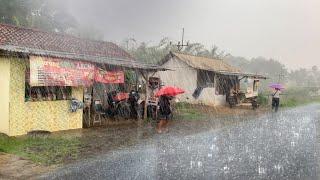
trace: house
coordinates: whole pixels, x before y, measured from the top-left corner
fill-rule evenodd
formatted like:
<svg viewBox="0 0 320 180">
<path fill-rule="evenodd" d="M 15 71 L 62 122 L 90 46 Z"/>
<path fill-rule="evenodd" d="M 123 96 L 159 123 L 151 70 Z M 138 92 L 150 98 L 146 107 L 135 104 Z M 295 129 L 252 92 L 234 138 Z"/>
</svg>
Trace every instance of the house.
<svg viewBox="0 0 320 180">
<path fill-rule="evenodd" d="M 250 78 L 254 80 L 251 82 L 257 82 L 257 79 L 264 78 L 263 76 L 247 73 L 242 73 L 239 69 L 228 64 L 222 60 L 215 59 L 191 55 L 178 52 L 170 52 L 160 63 L 162 67 L 171 69 L 173 71 L 157 72 L 164 85 L 176 86 L 184 89 L 186 92 L 179 97 L 180 101 L 185 102 L 202 104 L 214 106 L 223 105 L 226 103 L 226 99 L 231 89 L 238 90 L 240 89 L 240 80 L 244 78 Z M 252 89 L 258 83 L 252 83 Z"/>
<path fill-rule="evenodd" d="M 125 51 L 113 43 L 109 42 L 87 40 L 65 34 L 40 31 L 40 30 L 18 27 L 4 24 L 0 24 L 0 116 L 0 132 L 11 136 L 22 135 L 35 130 L 55 131 L 82 128 L 83 122 L 83 111 L 79 110 L 75 112 L 70 111 L 70 105 L 71 99 L 75 99 L 81 102 L 84 96 L 84 88 L 88 86 L 92 86 L 96 68 L 100 68 L 121 70 L 128 69 L 138 70 L 142 72 L 149 71 L 158 71 L 158 66 L 139 63 Z M 123 80 L 123 72 L 112 73 L 113 81 Z M 100 79 L 110 81 L 110 78 L 101 76 Z"/>
</svg>

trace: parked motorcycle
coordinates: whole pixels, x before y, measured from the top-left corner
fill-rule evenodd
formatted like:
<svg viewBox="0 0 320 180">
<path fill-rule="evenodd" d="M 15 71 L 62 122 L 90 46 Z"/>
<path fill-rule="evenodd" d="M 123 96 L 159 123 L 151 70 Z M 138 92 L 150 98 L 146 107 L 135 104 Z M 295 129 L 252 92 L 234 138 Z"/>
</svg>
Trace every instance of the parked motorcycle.
<svg viewBox="0 0 320 180">
<path fill-rule="evenodd" d="M 152 96 L 149 100 L 148 98 L 147 107 L 147 117 L 152 119 L 155 120 L 157 119 L 158 103 L 158 102 L 157 98 L 153 97 Z M 142 103 L 140 104 L 142 108 L 142 112 L 143 112 L 144 112 L 145 102 L 146 101 L 142 101 Z M 145 113 L 143 113 L 141 113 L 143 114 Z"/>
<path fill-rule="evenodd" d="M 131 105 L 127 103 L 128 98 L 129 98 L 127 93 L 120 93 L 116 91 L 112 91 L 107 94 L 108 98 L 108 105 L 109 105 L 106 111 L 107 114 L 111 117 L 115 117 L 117 116 L 125 119 L 129 119 L 131 114 L 130 106 Z"/>
<path fill-rule="evenodd" d="M 130 114 L 131 118 L 137 119 L 141 119 L 142 118 L 143 110 L 142 106 L 139 102 L 140 98 L 140 95 L 138 91 L 134 90 L 133 90 L 131 91 L 130 91 L 128 100 L 127 101 L 130 106 Z"/>
</svg>

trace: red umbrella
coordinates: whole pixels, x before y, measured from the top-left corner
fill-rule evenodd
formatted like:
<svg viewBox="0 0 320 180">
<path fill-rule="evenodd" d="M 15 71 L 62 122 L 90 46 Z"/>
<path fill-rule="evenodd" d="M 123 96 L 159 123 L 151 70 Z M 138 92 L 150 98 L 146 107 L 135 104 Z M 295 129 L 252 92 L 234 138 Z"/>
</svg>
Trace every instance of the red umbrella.
<svg viewBox="0 0 320 180">
<path fill-rule="evenodd" d="M 162 88 L 154 95 L 158 97 L 163 95 L 170 96 L 175 96 L 180 94 L 184 94 L 182 93 L 186 92 L 182 89 L 177 87 L 167 86 Z"/>
</svg>

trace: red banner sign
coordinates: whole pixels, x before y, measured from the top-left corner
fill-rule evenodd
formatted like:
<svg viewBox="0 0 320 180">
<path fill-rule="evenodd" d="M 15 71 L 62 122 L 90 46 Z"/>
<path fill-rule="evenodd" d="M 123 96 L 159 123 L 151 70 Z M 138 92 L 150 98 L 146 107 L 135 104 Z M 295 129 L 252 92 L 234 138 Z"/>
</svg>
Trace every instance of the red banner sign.
<svg viewBox="0 0 320 180">
<path fill-rule="evenodd" d="M 124 83 L 124 72 L 122 71 L 106 71 L 101 69 L 97 69 L 95 75 L 95 80 L 96 82 L 107 83 L 111 83 L 115 84 Z"/>
<path fill-rule="evenodd" d="M 33 86 L 89 86 L 93 84 L 95 69 L 94 64 L 89 63 L 80 61 L 66 60 L 55 58 L 44 57 L 36 56 L 30 56 L 30 85 Z"/>
</svg>

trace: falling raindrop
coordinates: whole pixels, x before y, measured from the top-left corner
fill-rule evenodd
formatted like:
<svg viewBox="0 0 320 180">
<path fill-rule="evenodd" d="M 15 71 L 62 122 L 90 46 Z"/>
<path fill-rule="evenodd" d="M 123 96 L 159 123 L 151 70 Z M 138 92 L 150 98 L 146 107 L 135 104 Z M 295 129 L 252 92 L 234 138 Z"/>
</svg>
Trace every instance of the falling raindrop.
<svg viewBox="0 0 320 180">
<path fill-rule="evenodd" d="M 192 169 L 194 167 L 195 163 L 194 161 L 190 161 L 190 168 Z"/>
<path fill-rule="evenodd" d="M 265 174 L 265 168 L 264 168 L 259 165 L 258 170 L 259 175 Z"/>
<path fill-rule="evenodd" d="M 276 164 L 274 167 L 279 173 L 282 167 L 282 165 L 280 164 Z"/>
<path fill-rule="evenodd" d="M 229 168 L 226 164 L 223 168 L 224 173 L 229 173 Z"/>
</svg>

